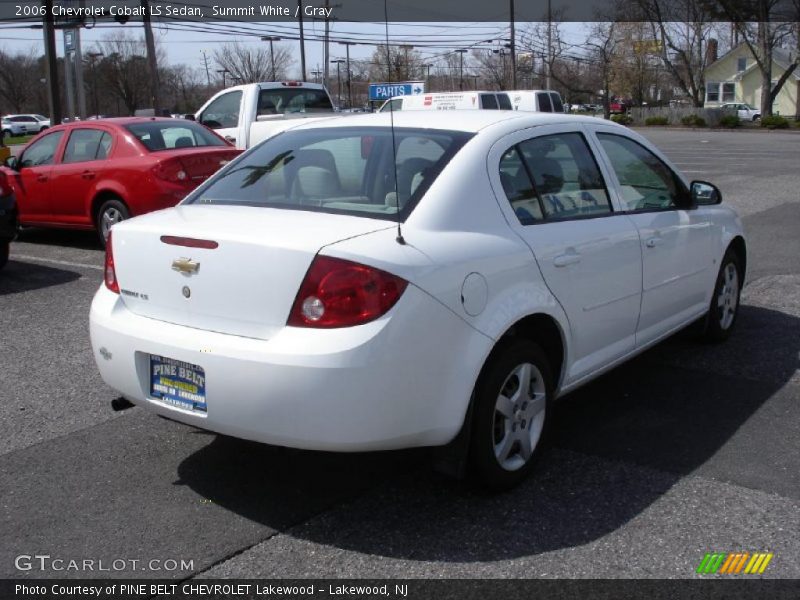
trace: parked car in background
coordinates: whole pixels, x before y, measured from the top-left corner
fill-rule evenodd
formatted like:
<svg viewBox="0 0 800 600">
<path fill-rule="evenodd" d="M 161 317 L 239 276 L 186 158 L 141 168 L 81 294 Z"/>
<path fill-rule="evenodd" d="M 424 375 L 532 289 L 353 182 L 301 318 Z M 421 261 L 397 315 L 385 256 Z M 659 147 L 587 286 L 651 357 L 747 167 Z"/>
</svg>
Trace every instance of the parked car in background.
<svg viewBox="0 0 800 600">
<path fill-rule="evenodd" d="M 302 119 L 318 119 L 336 116 L 331 99 L 325 87 L 319 84 L 295 81 L 246 84 L 227 88 L 217 93 L 194 114 L 194 120 L 214 130 L 238 148 L 245 149 L 300 123 Z"/>
<path fill-rule="evenodd" d="M 727 103 L 721 105 L 720 108 L 731 112 L 735 111 L 740 120 L 745 121 L 758 121 L 761 117 L 761 111 L 752 107 L 746 103 Z"/>
<path fill-rule="evenodd" d="M 45 116 L 37 114 L 19 114 L 17 115 L 6 115 L 3 119 L 7 119 L 12 122 L 24 126 L 26 134 L 35 134 L 48 129 L 51 125 L 50 120 Z"/>
<path fill-rule="evenodd" d="M 0 270 L 7 264 L 10 250 L 10 244 L 16 234 L 17 224 L 17 215 L 15 198 L 13 188 L 9 183 L 5 173 L 0 172 Z"/>
<path fill-rule="evenodd" d="M 12 136 L 17 137 L 27 135 L 28 131 L 25 124 L 13 121 L 6 117 L 3 117 L 1 121 L 3 134 L 5 136 Z"/>
<path fill-rule="evenodd" d="M 20 224 L 26 226 L 56 227 L 97 230 L 101 240 L 105 240 L 112 225 L 127 218 L 174 205 L 240 152 L 219 136 L 198 124 L 183 120 L 129 117 L 70 123 L 51 128 L 31 141 L 17 156 L 7 159 L 3 171 L 16 195 Z"/>
<path fill-rule="evenodd" d="M 300 125 L 255 147 L 172 208 L 115 226 L 106 249 L 105 278 L 91 305 L 90 331 L 94 357 L 104 381 L 128 400 L 168 418 L 222 434 L 283 446 L 330 451 L 364 451 L 431 446 L 489 486 L 506 487 L 519 482 L 531 469 L 556 399 L 701 318 L 707 339 L 721 341 L 734 329 L 745 272 L 746 250 L 741 220 L 712 184 L 687 180 L 654 145 L 628 128 L 591 117 L 511 111 L 477 110 L 361 115 Z"/>
</svg>

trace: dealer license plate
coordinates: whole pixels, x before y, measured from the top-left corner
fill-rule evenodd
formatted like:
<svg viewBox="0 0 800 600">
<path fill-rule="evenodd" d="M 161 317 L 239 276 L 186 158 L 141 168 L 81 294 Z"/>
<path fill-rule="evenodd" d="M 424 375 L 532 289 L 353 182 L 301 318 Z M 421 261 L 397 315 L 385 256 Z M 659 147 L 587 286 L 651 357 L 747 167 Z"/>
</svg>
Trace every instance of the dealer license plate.
<svg viewBox="0 0 800 600">
<path fill-rule="evenodd" d="M 200 366 L 156 355 L 150 355 L 150 395 L 161 402 L 187 410 L 199 412 L 207 412 L 204 369 Z"/>
</svg>

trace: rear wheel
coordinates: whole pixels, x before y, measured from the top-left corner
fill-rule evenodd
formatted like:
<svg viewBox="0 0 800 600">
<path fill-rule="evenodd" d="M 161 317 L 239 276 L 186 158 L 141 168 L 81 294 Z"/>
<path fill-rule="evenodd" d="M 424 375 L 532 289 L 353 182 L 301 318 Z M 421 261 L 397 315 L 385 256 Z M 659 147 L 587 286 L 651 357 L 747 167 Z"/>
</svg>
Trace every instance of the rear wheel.
<svg viewBox="0 0 800 600">
<path fill-rule="evenodd" d="M 552 396 L 551 372 L 546 356 L 538 345 L 528 340 L 514 340 L 494 353 L 481 376 L 476 387 L 474 418 L 470 446 L 470 460 L 475 478 L 481 483 L 495 489 L 509 488 L 521 482 L 528 474 L 533 466 L 546 431 L 547 418 Z"/>
<path fill-rule="evenodd" d="M 0 242 L 0 270 L 7 264 L 10 252 L 10 242 L 6 241 L 4 242 Z"/>
<path fill-rule="evenodd" d="M 96 227 L 101 241 L 104 246 L 112 226 L 117 223 L 129 218 L 129 212 L 124 203 L 120 200 L 115 198 L 107 200 L 101 204 L 96 217 Z"/>
<path fill-rule="evenodd" d="M 709 309 L 704 337 L 708 341 L 717 342 L 726 340 L 730 335 L 736 322 L 739 310 L 742 281 L 740 262 L 736 253 L 729 249 L 723 258 Z"/>
</svg>

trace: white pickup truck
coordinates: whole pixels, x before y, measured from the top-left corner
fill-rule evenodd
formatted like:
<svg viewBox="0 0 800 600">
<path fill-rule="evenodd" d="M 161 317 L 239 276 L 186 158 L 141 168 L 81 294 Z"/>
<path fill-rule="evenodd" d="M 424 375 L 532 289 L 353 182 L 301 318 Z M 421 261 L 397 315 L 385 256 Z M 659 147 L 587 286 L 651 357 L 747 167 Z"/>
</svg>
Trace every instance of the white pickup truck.
<svg viewBox="0 0 800 600">
<path fill-rule="evenodd" d="M 299 123 L 297 119 L 314 120 L 336 116 L 328 91 L 322 85 L 303 82 L 288 81 L 284 82 L 266 82 L 240 85 L 227 88 L 217 93 L 194 114 L 195 120 L 211 128 L 241 149 L 246 149 Z"/>
</svg>

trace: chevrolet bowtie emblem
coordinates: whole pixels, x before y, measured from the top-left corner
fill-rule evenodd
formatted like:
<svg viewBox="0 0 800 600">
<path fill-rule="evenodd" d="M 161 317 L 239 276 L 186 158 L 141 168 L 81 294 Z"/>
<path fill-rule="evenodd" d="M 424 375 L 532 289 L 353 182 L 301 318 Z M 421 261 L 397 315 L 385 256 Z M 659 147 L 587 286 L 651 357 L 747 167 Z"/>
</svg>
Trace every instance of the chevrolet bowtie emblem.
<svg viewBox="0 0 800 600">
<path fill-rule="evenodd" d="M 198 272 L 200 264 L 201 263 L 193 261 L 189 258 L 180 258 L 172 261 L 172 269 L 179 272 L 186 274 L 190 274 Z"/>
</svg>

